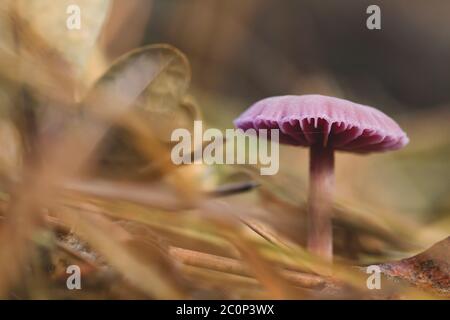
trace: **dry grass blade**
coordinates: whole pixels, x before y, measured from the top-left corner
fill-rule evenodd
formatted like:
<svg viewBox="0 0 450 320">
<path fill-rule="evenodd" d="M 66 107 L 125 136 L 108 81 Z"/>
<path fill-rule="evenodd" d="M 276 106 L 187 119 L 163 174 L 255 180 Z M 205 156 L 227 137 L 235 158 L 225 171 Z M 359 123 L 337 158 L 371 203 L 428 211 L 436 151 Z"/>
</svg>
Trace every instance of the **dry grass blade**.
<svg viewBox="0 0 450 320">
<path fill-rule="evenodd" d="M 181 199 L 175 194 L 160 184 L 142 186 L 125 183 L 98 180 L 92 181 L 78 181 L 66 182 L 64 186 L 66 190 L 83 194 L 90 196 L 112 200 L 123 200 L 165 210 L 173 211 L 189 207 L 186 202 Z"/>
<path fill-rule="evenodd" d="M 66 169 L 54 162 L 55 168 L 39 170 L 34 167 L 28 167 L 25 171 L 26 183 L 21 184 L 12 191 L 12 201 L 7 208 L 4 233 L 2 231 L 0 245 L 3 258 L 12 257 L 9 264 L 3 264 L 0 268 L 0 295 L 4 296 L 15 281 L 25 265 L 29 248 L 28 244 L 41 219 L 38 208 L 44 206 L 51 199 L 50 189 L 59 172 L 52 172 L 56 168 L 60 168 L 63 173 Z M 60 68 L 66 62 L 49 47 L 45 41 L 35 34 L 21 17 L 19 12 L 13 11 L 11 20 L 12 26 L 16 31 L 16 41 L 24 46 L 24 50 L 35 59 L 41 59 L 48 72 L 48 78 L 58 89 L 56 94 L 48 94 L 68 104 L 74 86 L 73 79 L 66 75 L 62 75 Z"/>
<path fill-rule="evenodd" d="M 170 254 L 175 258 L 188 265 L 199 267 L 242 276 L 249 276 L 253 273 L 248 268 L 239 261 L 234 259 L 222 257 L 195 251 L 172 247 L 169 250 Z M 317 288 L 322 287 L 325 283 L 325 279 L 319 276 L 285 270 L 280 273 L 294 285 L 306 288 Z"/>
<path fill-rule="evenodd" d="M 278 299 L 287 299 L 300 298 L 304 293 L 299 292 L 295 293 L 291 285 L 269 262 L 254 250 L 253 246 L 243 239 L 230 234 L 228 239 L 239 251 L 242 257 L 243 261 L 247 264 L 253 275 L 263 286 L 267 288 L 273 298 Z"/>
<path fill-rule="evenodd" d="M 152 297 L 161 299 L 182 298 L 183 294 L 170 280 L 162 277 L 160 268 L 156 266 L 160 258 L 153 256 L 153 264 L 148 263 L 144 264 L 133 255 L 133 251 L 126 244 L 134 239 L 125 230 L 101 216 L 71 209 L 58 208 L 55 216 L 68 226 L 72 228 L 76 234 L 86 241 L 95 249 L 104 256 L 106 260 L 130 282 L 134 286 L 138 288 Z"/>
</svg>

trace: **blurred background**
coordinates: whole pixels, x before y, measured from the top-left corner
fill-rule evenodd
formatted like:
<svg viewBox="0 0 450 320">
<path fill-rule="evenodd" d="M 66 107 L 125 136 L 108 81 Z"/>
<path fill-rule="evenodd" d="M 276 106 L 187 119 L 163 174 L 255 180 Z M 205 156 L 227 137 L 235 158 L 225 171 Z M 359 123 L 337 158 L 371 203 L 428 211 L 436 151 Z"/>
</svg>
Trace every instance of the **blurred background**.
<svg viewBox="0 0 450 320">
<path fill-rule="evenodd" d="M 450 3 L 438 0 L 426 1 L 413 0 L 375 1 L 317 1 L 309 0 L 293 1 L 247 0 L 212 1 L 204 0 L 181 1 L 171 0 L 165 1 L 134 0 L 125 2 L 117 1 L 101 39 L 110 60 L 141 43 L 169 43 L 177 47 L 187 55 L 192 65 L 192 90 L 209 124 L 220 128 L 230 127 L 231 121 L 256 100 L 273 95 L 315 93 L 336 96 L 376 107 L 392 116 L 410 136 L 411 142 L 404 152 L 395 155 L 405 160 L 400 168 L 376 161 L 372 168 L 361 170 L 361 174 L 352 173 L 351 180 L 344 168 L 346 161 L 339 161 L 342 180 L 355 182 L 354 190 L 367 191 L 370 202 L 380 202 L 425 220 L 449 211 L 448 195 L 450 176 L 448 167 L 450 106 L 450 40 L 448 36 Z M 381 30 L 366 29 L 367 6 L 377 4 L 381 10 Z M 384 195 L 374 197 L 366 179 L 371 179 Z M 126 28 L 115 28 L 123 19 L 127 19 Z M 350 163 L 368 160 L 350 156 Z M 374 155 L 374 159 L 383 162 L 387 156 Z M 307 156 L 302 154 L 287 159 L 302 159 Z M 306 166 L 298 163 L 299 172 Z M 298 152 L 285 148 L 286 152 Z"/>
<path fill-rule="evenodd" d="M 170 43 L 186 53 L 193 66 L 193 86 L 197 89 L 250 102 L 267 96 L 285 94 L 298 94 L 314 92 L 326 94 L 339 92 L 348 98 L 399 112 L 411 112 L 443 106 L 450 101 L 450 74 L 447 64 L 450 53 L 450 41 L 448 37 L 450 4 L 441 0 L 423 1 L 334 1 L 330 0 L 320 1 L 307 0 L 278 2 L 269 0 L 227 1 L 211 1 L 203 0 L 181 1 L 171 0 L 165 1 L 133 0 L 123 4 L 117 3 L 110 22 L 114 24 L 114 13 L 122 15 L 129 10 L 130 19 L 124 28 L 116 31 L 113 27 L 106 37 L 118 37 L 108 45 L 109 57 L 116 57 L 140 43 Z M 372 4 L 378 4 L 381 9 L 382 30 L 368 30 L 366 26 L 366 8 Z M 120 32 L 128 36 L 122 38 L 116 36 Z"/>
</svg>

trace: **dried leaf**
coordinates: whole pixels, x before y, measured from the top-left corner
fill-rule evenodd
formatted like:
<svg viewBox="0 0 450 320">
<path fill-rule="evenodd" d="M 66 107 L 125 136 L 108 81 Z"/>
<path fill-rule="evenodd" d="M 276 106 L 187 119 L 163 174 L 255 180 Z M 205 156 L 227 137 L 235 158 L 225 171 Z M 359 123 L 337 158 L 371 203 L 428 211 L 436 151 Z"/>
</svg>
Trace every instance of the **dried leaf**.
<svg viewBox="0 0 450 320">
<path fill-rule="evenodd" d="M 114 121 L 121 121 L 121 125 L 126 127 L 128 131 L 118 128 L 113 129 L 105 143 L 105 151 L 101 161 L 112 166 L 117 165 L 122 168 L 126 165 L 130 175 L 134 169 L 146 167 L 149 157 L 144 157 L 142 153 L 157 154 L 159 159 L 165 159 L 164 154 L 169 154 L 167 150 L 162 150 L 162 146 L 159 140 L 163 140 L 172 129 L 193 122 L 182 100 L 189 84 L 190 78 L 190 68 L 186 57 L 178 50 L 168 45 L 151 45 L 133 51 L 117 60 L 107 72 L 97 82 L 94 87 L 88 94 L 83 104 L 88 106 L 93 105 L 98 106 L 96 110 L 83 109 L 86 113 L 93 112 L 108 116 L 114 113 Z M 95 101 L 106 95 L 113 96 L 115 99 L 108 99 L 108 106 Z M 132 105 L 137 106 L 133 110 L 134 118 L 123 117 Z M 135 149 L 138 142 L 139 152 Z M 144 142 L 142 134 L 146 134 Z"/>
<path fill-rule="evenodd" d="M 174 128 L 185 127 L 191 125 L 193 112 L 192 101 L 183 100 L 190 81 L 190 67 L 187 58 L 177 49 L 168 45 L 161 44 L 144 47 L 131 52 L 118 59 L 106 73 L 99 79 L 87 98 L 88 99 L 93 95 L 98 94 L 99 90 L 106 90 L 111 89 L 114 94 L 119 95 L 125 106 L 137 102 L 141 116 L 148 120 L 153 132 L 157 133 L 160 138 L 170 141 L 170 134 Z"/>
<path fill-rule="evenodd" d="M 66 60 L 71 63 L 76 71 L 76 75 L 80 76 L 84 69 L 86 63 L 94 47 L 110 6 L 110 0 L 60 0 L 56 1 L 48 0 L 20 0 L 15 2 L 22 17 L 29 23 L 32 28 L 58 51 L 59 51 Z M 80 9 L 80 30 L 76 29 L 70 30 L 67 26 L 67 21 L 73 13 L 68 12 L 68 7 L 75 5 Z"/>
<path fill-rule="evenodd" d="M 390 276 L 403 279 L 415 285 L 420 288 L 427 289 L 438 293 L 450 297 L 450 236 L 444 240 L 434 245 L 427 250 L 413 257 L 394 262 L 386 263 L 380 265 L 382 272 Z"/>
</svg>

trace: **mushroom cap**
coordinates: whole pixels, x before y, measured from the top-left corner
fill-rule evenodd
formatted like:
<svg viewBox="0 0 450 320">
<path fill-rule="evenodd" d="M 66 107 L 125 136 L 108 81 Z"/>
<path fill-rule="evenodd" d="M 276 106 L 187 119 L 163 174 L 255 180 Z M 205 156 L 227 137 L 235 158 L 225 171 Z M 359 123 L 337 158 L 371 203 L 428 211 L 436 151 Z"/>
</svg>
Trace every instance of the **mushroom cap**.
<svg viewBox="0 0 450 320">
<path fill-rule="evenodd" d="M 280 143 L 303 146 L 309 146 L 317 144 L 331 147 L 337 150 L 360 153 L 378 152 L 401 149 L 410 141 L 406 134 L 393 119 L 377 109 L 342 99 L 319 95 L 304 95 L 300 96 L 288 95 L 263 99 L 252 106 L 234 121 L 235 126 L 245 131 L 249 129 L 279 129 Z"/>
</svg>

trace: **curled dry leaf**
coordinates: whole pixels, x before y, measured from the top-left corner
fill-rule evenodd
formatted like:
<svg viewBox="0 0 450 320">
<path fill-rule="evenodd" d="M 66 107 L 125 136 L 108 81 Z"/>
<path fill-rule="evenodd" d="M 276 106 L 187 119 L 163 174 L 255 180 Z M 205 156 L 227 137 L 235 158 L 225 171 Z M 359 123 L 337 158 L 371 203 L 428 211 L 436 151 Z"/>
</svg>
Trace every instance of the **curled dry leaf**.
<svg viewBox="0 0 450 320">
<path fill-rule="evenodd" d="M 128 105 L 137 103 L 142 116 L 149 120 L 154 132 L 163 140 L 170 140 L 170 132 L 175 128 L 191 126 L 192 114 L 197 114 L 194 102 L 188 99 L 184 99 L 190 80 L 191 75 L 189 62 L 183 53 L 170 45 L 161 44 L 147 46 L 133 51 L 119 58 L 97 82 L 87 96 L 86 101 L 101 91 L 109 89 Z"/>
<path fill-rule="evenodd" d="M 442 295 L 450 297 L 450 236 L 444 240 L 434 245 L 427 250 L 413 257 L 380 265 L 382 272 L 387 275 L 405 280 L 415 285 L 420 288 L 427 289 Z"/>
<path fill-rule="evenodd" d="M 146 137 L 145 144 L 155 145 L 170 140 L 170 134 L 174 128 L 191 126 L 197 110 L 190 102 L 184 99 L 190 80 L 190 68 L 188 60 L 180 51 L 168 45 L 160 44 L 147 46 L 133 51 L 118 59 L 110 68 L 97 82 L 87 95 L 83 103 L 83 111 L 109 115 L 114 114 L 116 121 L 122 121 L 121 125 L 126 127 L 127 131 L 120 128 L 114 128 L 105 142 L 105 150 L 101 160 L 105 163 L 122 167 L 126 164 L 131 172 L 132 167 L 144 167 L 148 164 L 142 155 L 137 152 L 131 141 L 133 140 L 128 129 L 143 132 L 135 126 L 124 124 L 124 118 L 117 119 L 117 115 L 124 114 L 129 111 L 131 106 L 136 107 L 132 110 L 145 126 L 151 134 Z M 111 104 L 103 105 L 96 103 L 97 98 L 106 95 L 111 95 L 115 97 Z M 97 110 L 88 110 L 91 105 L 96 105 Z"/>
</svg>

